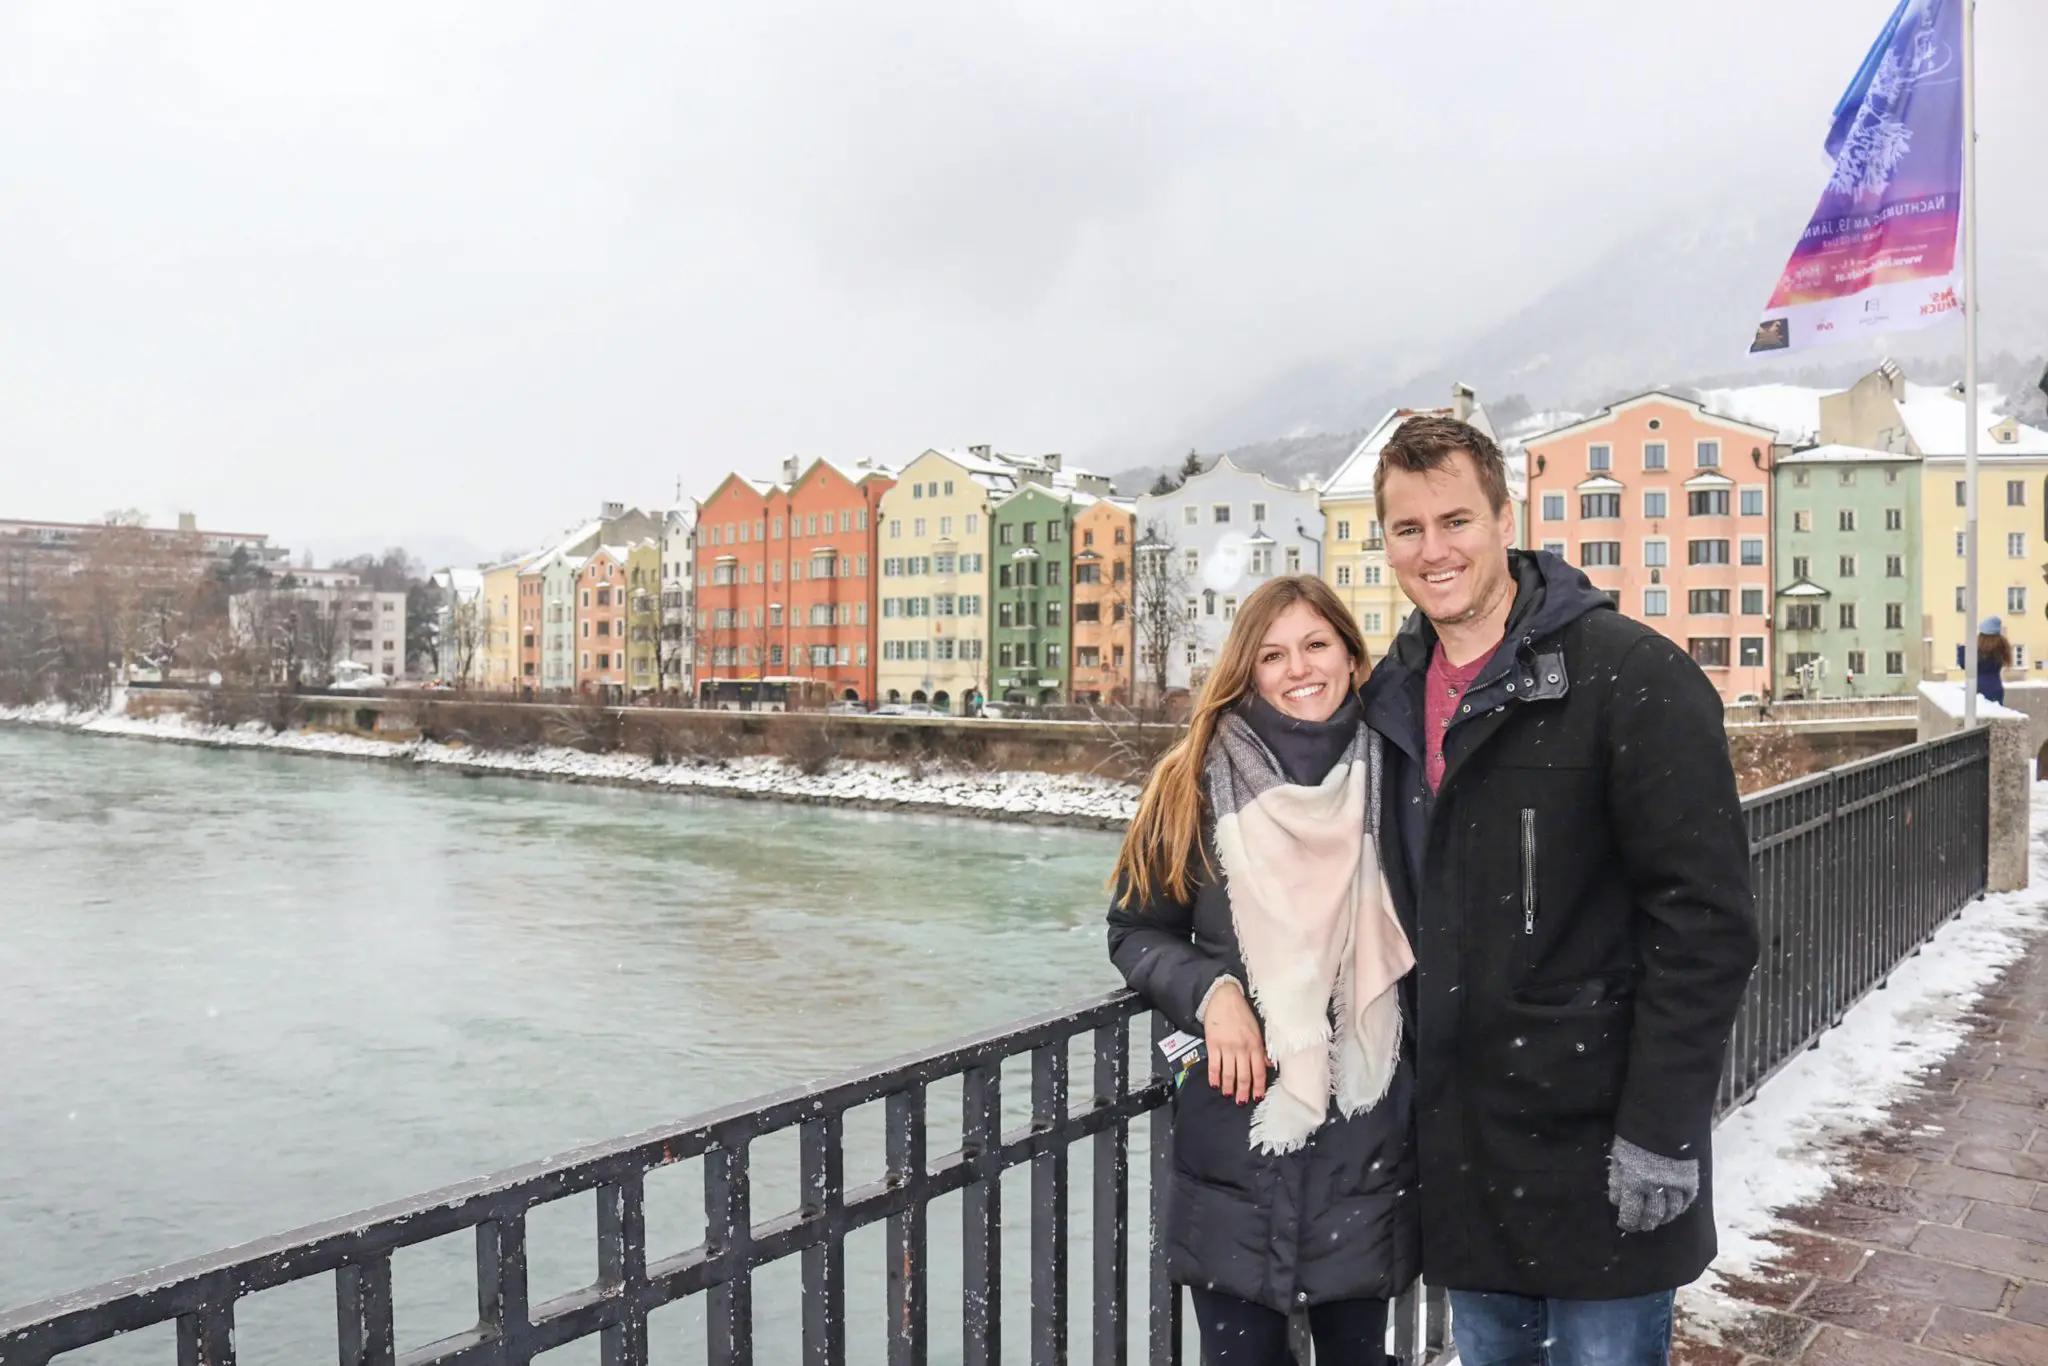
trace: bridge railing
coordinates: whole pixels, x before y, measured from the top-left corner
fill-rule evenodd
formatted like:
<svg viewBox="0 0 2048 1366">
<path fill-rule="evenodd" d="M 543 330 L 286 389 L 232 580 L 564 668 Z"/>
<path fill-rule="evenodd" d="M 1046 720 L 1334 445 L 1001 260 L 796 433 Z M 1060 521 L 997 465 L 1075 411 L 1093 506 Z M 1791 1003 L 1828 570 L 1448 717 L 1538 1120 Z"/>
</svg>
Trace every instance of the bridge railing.
<svg viewBox="0 0 2048 1366">
<path fill-rule="evenodd" d="M 801 1264 L 802 1304 L 770 1309 L 777 1322 L 800 1316 L 801 1361 L 816 1366 L 848 1360 L 847 1238 L 861 1228 L 884 1228 L 883 1357 L 892 1366 L 924 1362 L 932 1350 L 930 1206 L 941 1197 L 960 1196 L 960 1358 L 972 1366 L 1001 1362 L 1016 1326 L 1004 1322 L 1003 1173 L 1029 1169 L 1029 1312 L 1021 1333 L 1034 1364 L 1077 1358 L 1069 1293 L 1075 1194 L 1069 1153 L 1084 1141 L 1092 1148 L 1089 1185 L 1079 1191 L 1088 1224 L 1088 1356 L 1100 1366 L 1129 1361 L 1134 1345 L 1153 1366 L 1182 1360 L 1181 1296 L 1168 1284 L 1156 1236 L 1137 1248 L 1131 1235 L 1133 1138 L 1146 1142 L 1151 1226 L 1156 1230 L 1173 1155 L 1168 1086 L 1138 999 L 1120 992 L 885 1064 L 0 1315 L 0 1366 L 42 1366 L 57 1355 L 151 1326 L 175 1323 L 179 1366 L 232 1366 L 238 1302 L 276 1287 L 329 1279 L 342 1366 L 522 1366 L 542 1352 L 596 1337 L 604 1366 L 641 1366 L 649 1360 L 649 1314 L 700 1296 L 713 1366 L 751 1364 L 759 1332 L 754 1273 L 792 1258 Z M 1741 1104 L 1985 887 L 1990 749 L 1982 728 L 1918 745 L 1756 794 L 1744 802 L 1765 949 L 1730 1040 L 1720 1111 Z M 393 1254 L 450 1234 L 474 1238 L 477 1318 L 467 1331 L 400 1354 L 393 1325 Z M 583 1289 L 535 1305 L 528 1294 L 528 1214 L 578 1193 L 596 1197 L 596 1279 Z M 690 1160 L 702 1161 L 702 1239 L 685 1251 L 650 1260 L 647 1233 L 648 1178 Z M 1442 1353 L 1447 1325 L 1442 1293 L 1413 1288 L 1394 1309 L 1395 1354 L 1411 1366 Z M 801 1197 L 796 1209 L 778 1212 L 756 1197 L 751 1157 L 765 1138 L 796 1135 Z M 875 1103 L 883 1107 L 885 1159 L 879 1179 L 848 1181 L 847 1115 Z M 1005 1062 L 1029 1062 L 1028 1106 L 1004 1105 Z M 956 1112 L 959 1139 L 931 1143 L 933 1111 Z M 1133 1310 L 1133 1275 L 1144 1285 L 1144 1333 Z M 1076 1080 L 1072 1058 L 1082 1049 L 1089 1073 Z M 1151 1064 L 1133 1068 L 1133 1037 Z"/>
</svg>

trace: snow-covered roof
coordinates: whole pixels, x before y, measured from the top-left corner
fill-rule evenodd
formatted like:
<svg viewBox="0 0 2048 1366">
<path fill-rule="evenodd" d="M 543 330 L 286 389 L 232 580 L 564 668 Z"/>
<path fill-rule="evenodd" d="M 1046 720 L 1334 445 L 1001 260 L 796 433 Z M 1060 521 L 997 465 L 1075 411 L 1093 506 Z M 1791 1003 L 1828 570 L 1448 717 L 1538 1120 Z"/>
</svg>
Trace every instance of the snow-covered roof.
<svg viewBox="0 0 2048 1366">
<path fill-rule="evenodd" d="M 1456 418 L 1455 408 L 1445 407 L 1398 407 L 1391 409 L 1323 483 L 1319 491 L 1324 498 L 1359 498 L 1372 496 L 1379 455 L 1403 423 L 1414 417 Z M 1476 404 L 1466 421 L 1490 437 L 1498 439 L 1483 404 Z"/>
<path fill-rule="evenodd" d="M 1788 453 L 1778 458 L 1777 464 L 1830 464 L 1872 462 L 1909 462 L 1916 458 L 1907 453 L 1886 451 L 1837 443 L 1831 443 Z"/>
<path fill-rule="evenodd" d="M 1914 443 L 1925 456 L 1958 456 L 1964 454 L 1967 434 L 1966 405 L 1960 395 L 1946 388 L 1908 383 L 1906 399 L 1897 405 Z M 2048 455 L 2048 432 L 1995 414 L 2000 395 L 1994 386 L 1979 385 L 1979 454 Z M 1999 436 L 2010 434 L 2011 440 L 1999 440 Z"/>
<path fill-rule="evenodd" d="M 1777 432 L 1780 440 L 1793 443 L 1809 443 L 1817 438 L 1821 423 L 1820 410 L 1821 399 L 1836 391 L 1782 383 L 1770 383 L 1743 387 L 1701 390 L 1701 404 L 1711 413 L 1770 428 Z"/>
<path fill-rule="evenodd" d="M 441 580 L 447 589 L 458 596 L 474 596 L 481 593 L 483 588 L 483 570 L 469 567 L 448 567 L 436 572 L 435 577 Z"/>
</svg>

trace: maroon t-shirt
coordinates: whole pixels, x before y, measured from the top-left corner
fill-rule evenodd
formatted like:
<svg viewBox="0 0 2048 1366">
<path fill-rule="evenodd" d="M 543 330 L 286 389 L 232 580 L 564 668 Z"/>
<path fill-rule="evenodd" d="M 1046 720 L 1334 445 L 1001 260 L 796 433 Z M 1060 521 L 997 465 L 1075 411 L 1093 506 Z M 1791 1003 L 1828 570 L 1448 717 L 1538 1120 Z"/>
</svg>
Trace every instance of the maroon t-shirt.
<svg viewBox="0 0 2048 1366">
<path fill-rule="evenodd" d="M 1451 666 L 1440 641 L 1434 649 L 1425 682 L 1425 760 L 1426 776 L 1432 793 L 1438 790 L 1445 773 L 1444 744 L 1447 732 L 1465 695 L 1492 655 L 1490 651 L 1461 666 Z"/>
</svg>

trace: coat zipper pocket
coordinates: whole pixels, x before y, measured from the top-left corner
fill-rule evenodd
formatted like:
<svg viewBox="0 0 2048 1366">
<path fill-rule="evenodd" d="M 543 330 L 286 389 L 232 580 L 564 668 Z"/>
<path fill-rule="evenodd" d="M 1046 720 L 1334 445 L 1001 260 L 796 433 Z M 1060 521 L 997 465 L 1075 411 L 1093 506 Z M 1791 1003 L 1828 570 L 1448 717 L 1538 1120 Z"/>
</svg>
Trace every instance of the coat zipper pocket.
<svg viewBox="0 0 2048 1366">
<path fill-rule="evenodd" d="M 1521 889 L 1525 936 L 1534 935 L 1537 910 L 1536 877 L 1536 810 L 1524 807 L 1520 812 L 1522 875 Z"/>
</svg>

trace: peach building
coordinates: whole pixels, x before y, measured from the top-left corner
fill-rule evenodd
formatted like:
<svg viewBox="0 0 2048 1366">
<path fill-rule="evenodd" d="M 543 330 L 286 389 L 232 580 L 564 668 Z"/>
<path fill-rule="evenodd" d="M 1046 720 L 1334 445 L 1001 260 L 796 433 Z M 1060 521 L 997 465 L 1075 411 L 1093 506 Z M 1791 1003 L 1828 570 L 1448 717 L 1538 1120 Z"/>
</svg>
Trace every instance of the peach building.
<svg viewBox="0 0 2048 1366">
<path fill-rule="evenodd" d="M 575 584 L 575 631 L 576 687 L 579 693 L 594 694 L 609 702 L 623 702 L 627 675 L 627 554 L 621 547 L 602 546 L 592 553 L 577 572 Z"/>
<path fill-rule="evenodd" d="M 1764 691 L 1771 683 L 1773 589 L 1771 483 L 1775 430 L 1716 414 L 1697 402 L 1653 391 L 1613 404 L 1587 419 L 1526 439 L 1528 482 L 1527 544 L 1554 551 L 1582 569 L 1621 608 L 1687 649 L 1725 698 Z"/>
<path fill-rule="evenodd" d="M 1132 554 L 1136 537 L 1134 502 L 1101 497 L 1075 516 L 1072 533 L 1072 700 L 1078 704 L 1129 704 L 1133 699 L 1132 621 L 1129 609 L 1132 595 Z"/>
</svg>

